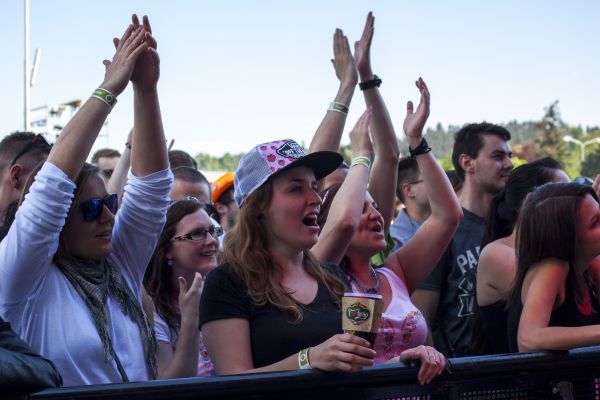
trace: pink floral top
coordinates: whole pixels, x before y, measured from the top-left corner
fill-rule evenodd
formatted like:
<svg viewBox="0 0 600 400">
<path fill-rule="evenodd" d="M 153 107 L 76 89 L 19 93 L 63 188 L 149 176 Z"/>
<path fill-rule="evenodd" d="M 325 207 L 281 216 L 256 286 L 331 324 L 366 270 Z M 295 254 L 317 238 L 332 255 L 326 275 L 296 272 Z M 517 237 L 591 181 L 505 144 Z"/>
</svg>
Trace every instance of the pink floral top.
<svg viewBox="0 0 600 400">
<path fill-rule="evenodd" d="M 383 313 L 381 324 L 376 336 L 374 348 L 377 353 L 375 360 L 375 364 L 385 363 L 390 359 L 399 355 L 405 350 L 424 344 L 427 336 L 427 324 L 422 314 L 411 301 L 406 285 L 393 271 L 385 267 L 377 268 L 377 272 L 385 276 L 390 285 L 392 294 L 392 299 L 390 303 Z M 353 282 L 352 287 L 354 291 L 359 291 Z"/>
</svg>

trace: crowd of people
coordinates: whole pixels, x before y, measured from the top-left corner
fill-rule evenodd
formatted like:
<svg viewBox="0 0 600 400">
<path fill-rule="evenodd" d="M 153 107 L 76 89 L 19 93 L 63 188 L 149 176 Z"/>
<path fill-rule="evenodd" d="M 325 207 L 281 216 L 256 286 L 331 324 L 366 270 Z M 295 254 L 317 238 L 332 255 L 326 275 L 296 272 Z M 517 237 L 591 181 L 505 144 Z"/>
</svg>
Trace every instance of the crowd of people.
<svg viewBox="0 0 600 400">
<path fill-rule="evenodd" d="M 443 171 L 422 134 L 430 111 L 430 91 L 422 78 L 417 79 L 418 105 L 408 102 L 402 129 L 410 156 L 401 158 L 399 142 L 370 61 L 375 19 L 370 12 L 353 52 L 343 30 L 335 30 L 333 66 L 340 85 L 307 151 L 292 139 L 278 139 L 256 145 L 242 157 L 236 170 L 209 183 L 189 153 L 166 148 L 157 88 L 160 71 L 157 43 L 147 17 L 134 17 L 120 39 L 114 39 L 115 51 L 100 85 L 69 122 L 53 145 L 32 132 L 13 132 L 0 142 L 0 214 L 2 218 L 0 252 L 0 360 L 13 367 L 11 376 L 0 376 L 0 389 L 20 393 L 63 384 L 67 386 L 314 368 L 329 371 L 356 371 L 375 364 L 413 360 L 419 362 L 418 382 L 425 385 L 445 370 L 448 358 L 470 355 L 565 349 L 599 343 L 600 301 L 596 288 L 600 273 L 600 178 L 591 186 L 571 182 L 557 161 L 547 157 L 513 169 L 509 130 L 487 122 L 467 124 L 456 133 L 452 156 L 454 171 Z M 384 310 L 374 342 L 341 331 L 341 297 L 347 291 L 382 295 Z M 130 82 L 134 93 L 133 127 L 122 152 L 102 150 L 86 163 L 104 121 Z M 349 132 L 352 158 L 346 162 L 338 151 L 356 85 L 362 91 L 367 109 Z"/>
</svg>

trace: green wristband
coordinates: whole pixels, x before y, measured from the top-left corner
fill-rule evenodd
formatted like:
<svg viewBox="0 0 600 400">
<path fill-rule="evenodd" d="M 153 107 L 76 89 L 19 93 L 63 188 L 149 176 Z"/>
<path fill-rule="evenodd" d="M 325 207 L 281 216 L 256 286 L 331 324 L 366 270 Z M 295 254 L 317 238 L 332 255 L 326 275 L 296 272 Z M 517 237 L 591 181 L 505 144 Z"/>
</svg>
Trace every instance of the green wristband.
<svg viewBox="0 0 600 400">
<path fill-rule="evenodd" d="M 92 97 L 93 97 L 98 99 L 105 103 L 111 110 L 117 102 L 117 99 L 115 95 L 114 95 L 109 91 L 105 89 L 101 88 L 98 88 L 93 92 Z"/>
<path fill-rule="evenodd" d="M 371 161 L 368 157 L 364 156 L 357 156 L 359 157 L 355 157 L 352 161 L 350 167 L 352 167 L 359 164 L 364 165 L 370 170 L 371 166 Z"/>
<path fill-rule="evenodd" d="M 342 113 L 342 114 L 347 115 L 349 111 L 349 107 L 346 105 L 342 103 L 337 102 L 333 101 L 335 102 L 331 102 L 329 106 L 328 111 L 334 111 Z"/>
<path fill-rule="evenodd" d="M 300 369 L 312 369 L 308 358 L 308 354 L 309 348 L 308 348 L 301 350 L 298 354 L 298 364 Z"/>
</svg>

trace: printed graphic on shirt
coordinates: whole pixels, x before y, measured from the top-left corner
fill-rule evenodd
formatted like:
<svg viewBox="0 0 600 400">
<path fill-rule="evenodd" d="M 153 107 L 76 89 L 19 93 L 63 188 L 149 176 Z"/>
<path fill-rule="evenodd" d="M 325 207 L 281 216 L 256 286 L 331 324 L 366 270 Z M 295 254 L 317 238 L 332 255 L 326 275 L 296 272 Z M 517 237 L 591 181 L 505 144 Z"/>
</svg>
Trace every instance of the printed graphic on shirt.
<svg viewBox="0 0 600 400">
<path fill-rule="evenodd" d="M 456 264 L 460 269 L 462 276 L 458 284 L 458 294 L 460 305 L 457 316 L 462 317 L 473 315 L 475 301 L 476 269 L 478 262 L 480 246 L 477 246 L 473 249 L 468 249 L 463 253 L 459 254 L 456 258 Z"/>
</svg>

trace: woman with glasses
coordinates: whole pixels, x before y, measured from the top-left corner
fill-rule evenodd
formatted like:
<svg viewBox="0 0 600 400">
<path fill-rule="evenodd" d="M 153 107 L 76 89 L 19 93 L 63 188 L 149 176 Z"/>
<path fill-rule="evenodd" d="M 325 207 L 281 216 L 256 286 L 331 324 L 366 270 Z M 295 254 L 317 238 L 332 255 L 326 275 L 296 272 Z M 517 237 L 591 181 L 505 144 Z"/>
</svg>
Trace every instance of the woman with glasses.
<svg viewBox="0 0 600 400">
<path fill-rule="evenodd" d="M 214 369 L 199 330 L 199 317 L 198 310 L 204 276 L 217 266 L 218 239 L 223 233 L 222 228 L 213 225 L 205 206 L 192 196 L 171 204 L 167 212 L 167 219 L 149 264 L 143 284 L 154 303 L 154 326 L 158 345 L 157 362 L 159 379 L 214 375 Z"/>
<path fill-rule="evenodd" d="M 148 380 L 156 375 L 156 344 L 151 327 L 141 307 L 141 289 L 144 272 L 164 223 L 172 175 L 169 169 L 157 91 L 159 60 L 148 19 L 144 17 L 142 25 L 134 14 L 131 23 L 120 40 L 114 39 L 116 51 L 111 61 L 105 60 L 106 71 L 104 81 L 65 127 L 28 191 L 5 240 L 0 245 L 0 314 L 11 322 L 15 330 L 36 351 L 56 364 L 66 386 Z M 134 127 L 130 175 L 119 214 L 116 219 L 117 197 L 108 193 L 98 169 L 84 162 L 106 118 L 130 80 L 133 84 L 134 100 Z"/>
</svg>

